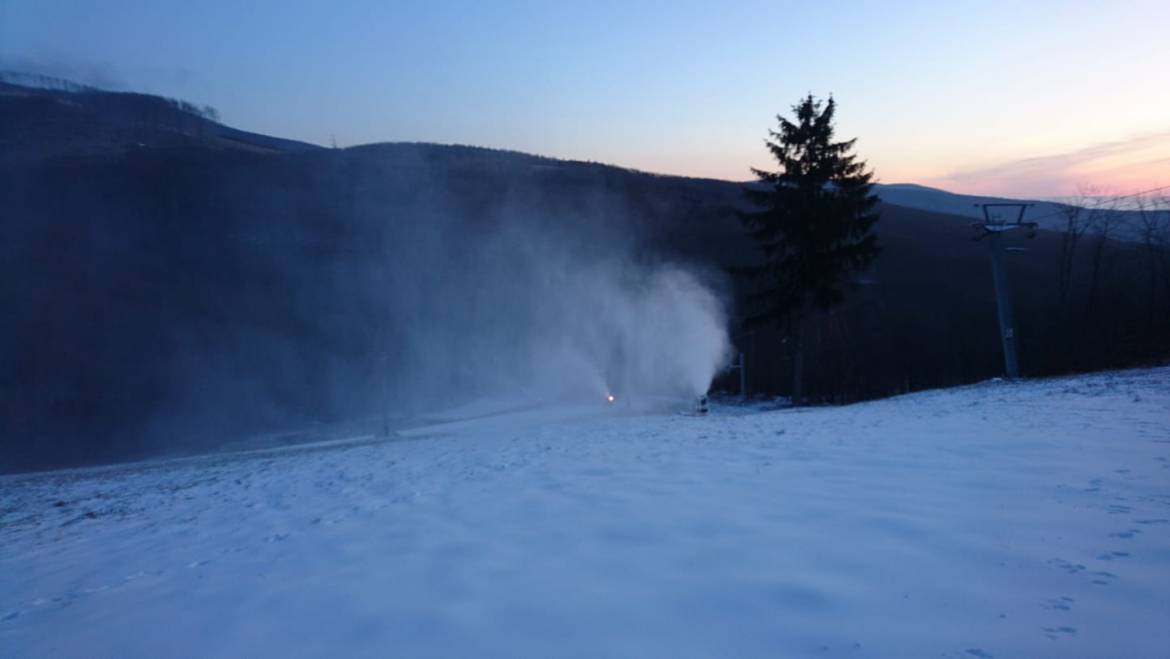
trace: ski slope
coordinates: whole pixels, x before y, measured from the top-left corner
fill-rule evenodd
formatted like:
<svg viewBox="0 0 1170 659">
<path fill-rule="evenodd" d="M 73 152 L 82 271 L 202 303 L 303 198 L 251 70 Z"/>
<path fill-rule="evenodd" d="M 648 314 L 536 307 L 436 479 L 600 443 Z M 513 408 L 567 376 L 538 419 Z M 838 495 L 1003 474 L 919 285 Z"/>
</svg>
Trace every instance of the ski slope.
<svg viewBox="0 0 1170 659">
<path fill-rule="evenodd" d="M 629 411 L 619 406 L 494 416 L 414 430 L 407 437 L 0 478 L 0 657 L 1167 657 L 1170 651 L 1170 368 L 1011 384 L 996 382 L 845 407 L 771 411 L 716 404 L 708 418 Z"/>
</svg>

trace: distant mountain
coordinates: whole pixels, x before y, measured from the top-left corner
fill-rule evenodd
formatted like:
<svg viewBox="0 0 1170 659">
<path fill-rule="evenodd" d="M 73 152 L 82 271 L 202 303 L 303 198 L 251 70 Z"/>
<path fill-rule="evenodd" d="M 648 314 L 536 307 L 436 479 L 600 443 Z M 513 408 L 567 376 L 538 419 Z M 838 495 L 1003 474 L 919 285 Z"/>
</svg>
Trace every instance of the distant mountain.
<svg viewBox="0 0 1170 659">
<path fill-rule="evenodd" d="M 877 184 L 876 191 L 883 201 L 887 203 L 982 221 L 984 217 L 980 204 L 1006 203 L 1027 203 L 1032 205 L 1026 210 L 1024 221 L 1036 222 L 1040 229 L 1062 232 L 1066 226 L 1066 217 L 1063 209 L 1073 202 L 1057 203 L 1052 201 L 1020 199 L 960 194 L 916 184 L 902 183 L 898 184 Z M 1111 228 L 1110 237 L 1121 240 L 1138 240 L 1140 236 L 1140 225 L 1137 213 L 1132 211 L 1118 210 L 1112 212 L 1117 224 Z"/>
<path fill-rule="evenodd" d="M 1059 230 L 1061 221 L 1059 217 L 1047 217 L 1060 214 L 1060 207 L 1056 204 L 1044 201 L 960 194 L 917 184 L 902 183 L 898 184 L 878 184 L 875 189 L 883 201 L 904 206 L 983 220 L 983 212 L 977 205 L 993 203 L 1026 203 L 1031 204 L 1025 215 L 1026 222 L 1041 217 L 1045 217 L 1041 222 L 1041 228 Z"/>
<path fill-rule="evenodd" d="M 213 110 L 172 99 L 140 93 L 106 91 L 56 78 L 0 70 L 0 163 L 33 161 L 64 156 L 114 154 L 136 149 L 198 145 L 215 149 L 252 151 L 266 153 L 295 153 L 323 149 L 317 145 L 240 130 L 220 123 Z M 983 219 L 977 204 L 1019 202 L 1032 203 L 1024 219 L 1037 222 L 1042 229 L 1063 231 L 1065 222 L 1060 203 L 959 194 L 916 184 L 878 184 L 875 189 L 885 203 L 971 219 Z M 603 167 L 596 163 L 582 163 L 489 149 L 496 155 L 530 159 L 539 166 L 556 167 L 567 164 Z M 1120 221 L 1114 237 L 1130 241 L 1138 238 L 1136 214 L 1117 212 Z"/>
</svg>

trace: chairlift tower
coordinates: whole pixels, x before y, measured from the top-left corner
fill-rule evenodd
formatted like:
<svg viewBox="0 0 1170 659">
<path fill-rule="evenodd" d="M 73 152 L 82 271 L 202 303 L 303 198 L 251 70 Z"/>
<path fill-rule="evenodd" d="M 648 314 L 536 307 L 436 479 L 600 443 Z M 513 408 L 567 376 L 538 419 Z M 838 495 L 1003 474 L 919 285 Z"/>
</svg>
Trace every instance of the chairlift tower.
<svg viewBox="0 0 1170 659">
<path fill-rule="evenodd" d="M 979 233 L 976 240 L 987 238 L 991 257 L 992 270 L 1006 378 L 1013 380 L 1019 378 L 1019 366 L 1017 353 L 1016 330 L 1010 294 L 1010 289 L 1003 257 L 1003 249 L 1000 244 L 1000 237 L 1007 232 L 1023 228 L 1028 230 L 1028 238 L 1034 237 L 1037 224 L 1033 222 L 1024 222 L 1023 218 L 1027 208 L 1033 204 L 1026 203 L 988 203 L 975 205 L 983 210 L 984 221 L 973 225 Z"/>
</svg>

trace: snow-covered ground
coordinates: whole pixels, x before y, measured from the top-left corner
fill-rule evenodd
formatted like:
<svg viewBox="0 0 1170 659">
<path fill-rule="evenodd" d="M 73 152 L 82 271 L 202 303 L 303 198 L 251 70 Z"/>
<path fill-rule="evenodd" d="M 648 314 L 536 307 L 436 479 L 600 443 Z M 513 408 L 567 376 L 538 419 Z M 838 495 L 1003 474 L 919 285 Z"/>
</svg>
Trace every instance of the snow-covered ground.
<svg viewBox="0 0 1170 659">
<path fill-rule="evenodd" d="M 718 405 L 708 418 L 626 411 L 620 407 L 542 414 L 532 411 L 447 424 L 391 441 L 374 440 L 0 479 L 0 655 L 16 657 L 603 657 L 1170 657 L 1170 368 L 1015 384 L 992 383 L 846 407 L 765 412 Z"/>
</svg>

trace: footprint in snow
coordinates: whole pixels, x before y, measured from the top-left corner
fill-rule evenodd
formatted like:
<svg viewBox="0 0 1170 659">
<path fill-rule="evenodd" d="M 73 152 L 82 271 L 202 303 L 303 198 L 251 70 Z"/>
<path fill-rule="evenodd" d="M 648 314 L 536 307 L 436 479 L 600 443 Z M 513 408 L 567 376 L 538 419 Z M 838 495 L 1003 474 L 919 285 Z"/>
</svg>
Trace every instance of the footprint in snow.
<svg viewBox="0 0 1170 659">
<path fill-rule="evenodd" d="M 1111 537 L 1126 539 L 1130 539 L 1141 533 L 1141 529 L 1128 529 L 1128 530 L 1112 533 L 1108 536 Z"/>
<path fill-rule="evenodd" d="M 1076 628 L 1068 626 L 1062 626 L 1058 627 L 1042 627 L 1041 629 L 1049 639 L 1057 639 L 1063 637 L 1074 636 L 1077 632 Z"/>
<path fill-rule="evenodd" d="M 1081 564 L 1074 564 L 1060 558 L 1054 558 L 1047 561 L 1048 564 L 1067 572 L 1069 574 L 1076 574 L 1087 569 L 1085 565 Z"/>
<path fill-rule="evenodd" d="M 1051 610 L 1070 611 L 1075 600 L 1072 597 L 1062 596 L 1061 597 L 1047 600 L 1043 603 L 1043 607 Z"/>
<path fill-rule="evenodd" d="M 1096 571 L 1094 572 L 1088 573 L 1095 577 L 1091 582 L 1094 585 L 1109 585 L 1112 581 L 1117 579 L 1117 575 L 1106 571 Z"/>
</svg>

